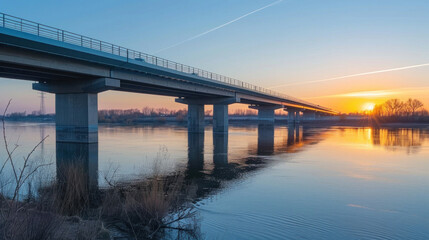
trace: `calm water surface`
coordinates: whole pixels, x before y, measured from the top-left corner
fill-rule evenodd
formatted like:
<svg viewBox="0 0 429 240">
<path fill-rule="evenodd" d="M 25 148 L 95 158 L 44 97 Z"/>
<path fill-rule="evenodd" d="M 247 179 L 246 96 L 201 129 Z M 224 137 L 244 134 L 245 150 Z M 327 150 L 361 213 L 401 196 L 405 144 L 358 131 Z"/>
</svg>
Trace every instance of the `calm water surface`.
<svg viewBox="0 0 429 240">
<path fill-rule="evenodd" d="M 282 126 L 272 128 L 253 126 L 231 126 L 229 135 L 213 135 L 209 126 L 204 134 L 188 134 L 185 127 L 178 126 L 99 126 L 99 144 L 86 149 L 96 184 L 100 187 L 107 186 L 103 177 L 114 169 L 118 169 L 117 180 L 127 181 L 149 176 L 155 168 L 165 174 L 180 171 L 198 183 L 194 202 L 199 212 L 201 230 L 204 239 L 429 239 L 429 128 L 386 128 L 326 127 L 314 128 L 303 126 L 293 129 Z M 44 136 L 50 136 L 33 157 L 56 163 L 55 125 L 51 124 L 19 123 L 8 123 L 7 130 L 10 141 L 21 145 L 13 155 L 20 159 Z M 44 174 L 55 175 L 55 163 L 45 170 Z M 59 146 L 64 153 L 69 153 L 73 146 Z M 2 146 L 0 156 L 3 160 L 6 156 Z"/>
</svg>

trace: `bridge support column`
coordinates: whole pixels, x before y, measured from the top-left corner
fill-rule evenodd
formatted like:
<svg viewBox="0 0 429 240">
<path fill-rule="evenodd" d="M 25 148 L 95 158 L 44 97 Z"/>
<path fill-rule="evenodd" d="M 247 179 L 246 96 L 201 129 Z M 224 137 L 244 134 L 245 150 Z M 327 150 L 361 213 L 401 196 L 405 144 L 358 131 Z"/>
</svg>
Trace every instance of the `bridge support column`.
<svg viewBox="0 0 429 240">
<path fill-rule="evenodd" d="M 314 121 L 316 118 L 316 112 L 314 111 L 307 111 L 309 110 L 303 112 L 303 120 L 306 121 Z"/>
<path fill-rule="evenodd" d="M 204 132 L 204 105 L 202 104 L 188 104 L 188 131 L 191 132 Z"/>
<path fill-rule="evenodd" d="M 204 132 L 204 105 L 213 105 L 213 133 L 228 133 L 228 105 L 234 103 L 240 102 L 239 98 L 233 97 L 211 98 L 187 98 L 181 97 L 175 99 L 176 102 L 188 105 L 188 131 L 193 132 Z"/>
<path fill-rule="evenodd" d="M 264 124 L 274 124 L 274 120 L 275 112 L 274 114 L 275 109 L 267 109 L 261 108 L 263 109 L 258 109 L 258 117 L 259 123 Z"/>
<path fill-rule="evenodd" d="M 294 110 L 287 110 L 288 114 L 288 124 L 295 124 L 296 118 L 296 111 Z"/>
<path fill-rule="evenodd" d="M 227 133 L 228 131 L 228 105 L 226 104 L 214 104 L 213 107 L 213 132 L 216 133 Z"/>
<path fill-rule="evenodd" d="M 299 110 L 297 112 L 296 110 L 295 119 L 295 123 L 299 124 L 302 120 L 301 113 Z"/>
<path fill-rule="evenodd" d="M 55 98 L 56 107 L 55 105 L 56 117 L 56 141 L 59 142 L 82 143 L 98 143 L 98 108 L 97 93 L 61 93 L 56 95 Z"/>
<path fill-rule="evenodd" d="M 255 109 L 258 110 L 258 117 L 259 125 L 274 125 L 275 117 L 275 110 L 280 108 L 283 106 L 277 105 L 262 105 L 260 106 L 250 106 L 251 109 Z"/>
<path fill-rule="evenodd" d="M 98 143 L 98 105 L 97 94 L 104 91 L 120 88 L 120 81 L 108 78 L 98 78 L 96 79 L 89 79 L 76 80 L 72 82 L 67 81 L 55 83 L 33 83 L 33 89 L 36 90 L 55 94 L 56 131 L 56 141 L 66 143 Z"/>
</svg>

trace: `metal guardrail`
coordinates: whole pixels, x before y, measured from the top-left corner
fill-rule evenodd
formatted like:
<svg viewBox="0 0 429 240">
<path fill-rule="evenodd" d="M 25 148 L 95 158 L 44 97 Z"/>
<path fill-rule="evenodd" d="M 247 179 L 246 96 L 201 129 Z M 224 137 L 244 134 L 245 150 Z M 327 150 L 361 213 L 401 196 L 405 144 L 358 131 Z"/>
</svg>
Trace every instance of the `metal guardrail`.
<svg viewBox="0 0 429 240">
<path fill-rule="evenodd" d="M 6 28 L 35 35 L 42 37 L 59 41 L 99 51 L 119 56 L 124 57 L 128 60 L 133 59 L 139 61 L 143 61 L 147 63 L 189 74 L 193 74 L 206 79 L 217 81 L 233 86 L 275 97 L 290 100 L 316 108 L 331 111 L 333 110 L 308 102 L 268 89 L 261 87 L 235 79 L 186 65 L 137 51 L 126 48 L 113 44 L 91 38 L 53 27 L 52 27 L 2 13 L 0 13 L 0 27 Z"/>
</svg>

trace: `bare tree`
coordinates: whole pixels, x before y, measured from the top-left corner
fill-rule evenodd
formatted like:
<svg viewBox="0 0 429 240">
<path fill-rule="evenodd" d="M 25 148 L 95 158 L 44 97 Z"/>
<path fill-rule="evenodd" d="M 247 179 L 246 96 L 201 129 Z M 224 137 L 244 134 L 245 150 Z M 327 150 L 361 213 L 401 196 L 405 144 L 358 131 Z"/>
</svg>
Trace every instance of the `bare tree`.
<svg viewBox="0 0 429 240">
<path fill-rule="evenodd" d="M 384 116 L 385 113 L 383 112 L 385 112 L 384 107 L 385 109 L 384 104 L 378 104 L 374 106 L 373 112 L 372 112 L 374 116 L 378 116 L 379 117 Z"/>
<path fill-rule="evenodd" d="M 420 100 L 416 99 L 411 99 L 410 97 L 406 103 L 408 110 L 412 116 L 414 116 L 418 110 L 422 108 L 423 107 L 423 103 Z"/>
<path fill-rule="evenodd" d="M 405 104 L 401 101 L 398 99 L 391 99 L 387 101 L 386 101 L 384 105 L 386 109 L 389 116 L 398 116 L 401 114 Z"/>
</svg>

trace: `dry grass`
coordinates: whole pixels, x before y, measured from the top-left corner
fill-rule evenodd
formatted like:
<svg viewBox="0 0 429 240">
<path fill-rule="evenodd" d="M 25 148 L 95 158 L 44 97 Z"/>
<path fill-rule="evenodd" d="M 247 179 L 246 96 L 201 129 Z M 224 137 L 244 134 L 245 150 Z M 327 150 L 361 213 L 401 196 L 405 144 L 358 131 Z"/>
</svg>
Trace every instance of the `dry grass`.
<svg viewBox="0 0 429 240">
<path fill-rule="evenodd" d="M 104 190 L 102 195 L 98 190 L 95 195 L 89 184 L 88 173 L 78 159 L 72 163 L 57 169 L 57 179 L 49 186 L 40 188 L 36 197 L 32 193 L 30 185 L 28 199 L 21 199 L 20 194 L 23 185 L 31 182 L 33 175 L 46 164 L 40 164 L 33 166 L 30 157 L 33 153 L 45 139 L 38 143 L 25 158 L 22 166 L 17 166 L 13 158 L 13 154 L 17 147 L 10 149 L 7 141 L 5 123 L 3 117 L 3 139 L 7 154 L 7 159 L 0 166 L 0 176 L 6 165 L 10 165 L 13 175 L 13 179 L 6 182 L 12 186 L 12 197 L 0 194 L 0 239 L 17 240 L 26 239 L 33 240 L 64 239 L 71 240 L 110 239 L 110 233 L 104 226 L 108 228 L 118 230 L 124 235 L 134 239 L 151 239 L 161 237 L 165 229 L 171 229 L 178 230 L 183 236 L 194 239 L 198 238 L 198 227 L 193 207 L 187 200 L 189 196 L 188 187 L 180 174 L 165 177 L 161 177 L 158 170 L 160 158 L 168 158 L 166 149 L 160 153 L 156 161 L 153 177 L 137 183 L 119 184 L 107 181 L 111 186 Z M 4 184 L 0 184 L 0 192 L 4 191 Z M 99 198 L 92 195 L 103 196 Z"/>
<path fill-rule="evenodd" d="M 189 232 L 189 234 L 197 236 L 196 231 L 195 211 L 191 205 L 184 205 L 185 194 L 183 194 L 184 184 L 183 178 L 177 175 L 173 177 L 167 178 L 154 177 L 142 182 L 132 184 L 131 186 L 115 186 L 106 193 L 103 202 L 101 215 L 103 220 L 110 226 L 123 232 L 136 239 L 149 238 L 153 238 L 161 234 L 164 229 L 170 228 L 174 228 L 180 231 Z"/>
<path fill-rule="evenodd" d="M 0 218 L 0 229 L 1 239 L 19 240 L 23 239 L 36 240 L 52 239 L 55 233 L 56 229 L 61 223 L 60 219 L 54 213 L 38 211 L 36 209 L 27 205 L 14 202 L 9 202 L 7 207 L 1 209 Z"/>
</svg>

